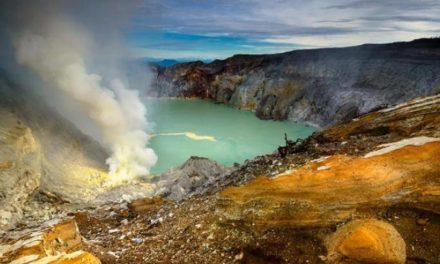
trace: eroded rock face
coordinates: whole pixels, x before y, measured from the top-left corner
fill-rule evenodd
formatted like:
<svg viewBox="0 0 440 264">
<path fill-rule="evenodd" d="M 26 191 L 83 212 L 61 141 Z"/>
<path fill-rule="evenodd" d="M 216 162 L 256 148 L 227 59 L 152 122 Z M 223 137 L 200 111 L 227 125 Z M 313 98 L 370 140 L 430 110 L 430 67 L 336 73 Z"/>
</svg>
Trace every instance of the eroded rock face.
<svg viewBox="0 0 440 264">
<path fill-rule="evenodd" d="M 273 178 L 260 177 L 246 185 L 241 187 L 231 187 L 220 193 L 220 200 L 219 205 L 227 219 L 251 223 L 261 227 L 284 226 L 324 226 L 333 224 L 353 218 L 360 207 L 382 207 L 401 203 L 405 203 L 440 213 L 440 185 L 438 179 L 440 172 L 440 164 L 437 160 L 440 156 L 440 141 L 436 141 L 417 146 L 409 145 L 383 154 L 370 157 L 359 157 L 343 155 L 336 155 L 316 161 L 310 162 L 298 169 L 281 174 Z"/>
<path fill-rule="evenodd" d="M 12 226 L 22 218 L 24 205 L 33 191 L 39 187 L 40 179 L 42 171 L 40 147 L 33 136 L 31 129 L 20 122 L 16 116 L 4 109 L 0 109 L 0 171 L 0 230 L 5 230 Z"/>
<path fill-rule="evenodd" d="M 404 240 L 393 226 L 385 222 L 373 219 L 368 219 L 364 220 L 355 220 L 341 227 L 327 239 L 327 246 L 328 256 L 326 257 L 327 263 L 351 263 L 355 262 L 370 263 L 404 264 L 406 260 L 406 246 Z"/>
<path fill-rule="evenodd" d="M 306 50 L 299 50 L 275 55 L 237 55 L 225 60 L 217 60 L 208 64 L 201 62 L 184 63 L 165 68 L 157 67 L 157 81 L 149 95 L 163 97 L 195 97 L 211 99 L 216 102 L 228 104 L 238 108 L 248 109 L 256 112 L 257 116 L 264 119 L 286 119 L 311 122 L 323 126 L 350 120 L 354 117 L 384 106 L 388 106 L 407 101 L 415 97 L 435 94 L 440 91 L 440 78 L 437 74 L 440 70 L 440 39 L 421 39 L 406 43 L 396 43 L 380 45 L 365 45 L 347 48 Z"/>
<path fill-rule="evenodd" d="M 91 263 L 89 264 L 101 263 L 98 259 L 89 253 L 82 251 L 82 241 L 75 221 L 71 219 L 69 220 L 53 220 L 48 222 L 37 228 L 11 232 L 0 241 L 0 263 L 44 263 Z"/>
</svg>

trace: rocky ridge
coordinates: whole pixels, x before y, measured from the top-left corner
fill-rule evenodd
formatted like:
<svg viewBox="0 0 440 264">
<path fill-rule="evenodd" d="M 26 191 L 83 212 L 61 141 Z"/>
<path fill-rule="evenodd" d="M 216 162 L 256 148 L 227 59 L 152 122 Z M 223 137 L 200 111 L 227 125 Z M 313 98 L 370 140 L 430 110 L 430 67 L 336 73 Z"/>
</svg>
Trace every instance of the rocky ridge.
<svg viewBox="0 0 440 264">
<path fill-rule="evenodd" d="M 348 121 L 357 116 L 377 109 L 405 102 L 419 96 L 427 96 L 440 92 L 440 78 L 437 74 L 440 70 L 440 38 L 434 38 L 387 44 L 368 44 L 354 47 L 329 49 L 299 50 L 274 55 L 236 55 L 227 59 L 204 63 L 200 61 L 179 64 L 169 67 L 154 66 L 157 78 L 148 96 L 161 97 L 194 97 L 212 100 L 217 103 L 224 103 L 239 108 L 255 111 L 258 117 L 265 119 L 285 119 L 310 122 L 322 126 Z"/>
</svg>

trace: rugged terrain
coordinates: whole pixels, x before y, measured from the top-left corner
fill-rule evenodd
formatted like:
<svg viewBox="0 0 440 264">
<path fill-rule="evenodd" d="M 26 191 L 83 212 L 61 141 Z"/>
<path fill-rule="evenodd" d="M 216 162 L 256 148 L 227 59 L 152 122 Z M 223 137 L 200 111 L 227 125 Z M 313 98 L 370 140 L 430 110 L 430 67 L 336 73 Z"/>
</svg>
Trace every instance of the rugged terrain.
<svg viewBox="0 0 440 264">
<path fill-rule="evenodd" d="M 376 109 L 404 102 L 419 96 L 427 96 L 440 92 L 440 38 L 422 39 L 407 42 L 374 45 L 370 44 L 346 48 L 299 50 L 273 55 L 237 55 L 224 60 L 217 60 L 207 64 L 200 61 L 179 64 L 168 67 L 156 66 L 157 79 L 148 95 L 162 97 L 194 97 L 210 99 L 215 102 L 228 104 L 235 107 L 255 111 L 258 117 L 265 119 L 286 119 L 310 122 L 322 126 L 339 123 Z"/>
<path fill-rule="evenodd" d="M 364 115 L 344 124 L 334 126 L 316 133 L 304 140 L 295 142 L 288 141 L 273 154 L 259 157 L 247 162 L 227 175 L 218 173 L 218 178 L 196 183 L 197 187 L 177 198 L 164 191 L 160 196 L 78 210 L 69 209 L 68 218 L 76 221 L 83 242 L 71 249 L 59 246 L 65 253 L 61 256 L 82 257 L 81 261 L 68 263 L 97 263 L 91 253 L 103 263 L 440 263 L 440 183 L 438 178 L 440 171 L 438 162 L 440 155 L 440 95 L 420 99 Z M 187 172 L 192 182 L 205 176 L 196 176 L 199 172 L 193 169 L 200 161 L 202 169 L 209 165 L 202 160 L 195 159 L 182 167 L 178 174 Z M 8 251 L 4 257 L 17 256 L 13 251 Z M 55 226 L 46 233 L 50 234 L 61 227 Z M 14 241 L 6 235 L 2 242 Z M 52 247 L 58 244 L 44 242 Z"/>
<path fill-rule="evenodd" d="M 23 86 L 10 79 L 4 71 L 0 69 L 0 210 L 0 231 L 15 224 L 23 215 L 24 205 L 30 198 L 41 194 L 58 197 L 57 199 L 73 202 L 84 202 L 94 196 L 106 169 L 105 165 L 106 151 L 95 141 L 81 132 L 48 105 L 36 88 Z M 28 208 L 32 212 L 34 209 Z"/>
</svg>

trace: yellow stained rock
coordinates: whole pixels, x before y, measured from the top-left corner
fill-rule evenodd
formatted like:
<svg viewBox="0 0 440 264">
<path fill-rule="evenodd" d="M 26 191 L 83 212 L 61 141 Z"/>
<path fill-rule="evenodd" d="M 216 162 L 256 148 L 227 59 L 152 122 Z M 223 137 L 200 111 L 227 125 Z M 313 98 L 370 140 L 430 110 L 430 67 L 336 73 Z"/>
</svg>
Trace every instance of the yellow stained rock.
<svg viewBox="0 0 440 264">
<path fill-rule="evenodd" d="M 396 264 L 405 263 L 406 255 L 405 242 L 393 226 L 385 222 L 371 219 L 365 220 L 355 220 L 343 226 L 327 239 L 327 248 L 328 252 L 327 261 L 330 263 L 351 263 L 355 262 L 376 263 L 383 263 Z"/>
<path fill-rule="evenodd" d="M 81 237 L 78 230 L 76 222 L 72 219 L 68 219 L 61 221 L 50 221 L 35 229 L 31 229 L 12 232 L 0 242 L 0 263 L 72 263 L 99 263 L 99 261 L 89 253 L 81 251 L 82 245 Z"/>
<path fill-rule="evenodd" d="M 320 226 L 334 224 L 352 218 L 359 207 L 380 207 L 400 203 L 408 203 L 436 212 L 440 211 L 440 185 L 438 178 L 440 171 L 440 140 L 419 146 L 406 146 L 384 154 L 367 158 L 341 155 L 332 156 L 324 160 L 310 162 L 298 169 L 271 178 L 265 177 L 260 177 L 244 186 L 226 188 L 219 196 L 219 207 L 226 220 L 238 220 L 264 227 L 280 225 L 297 226 Z"/>
<path fill-rule="evenodd" d="M 93 255 L 87 252 L 81 251 L 77 251 L 72 253 L 63 255 L 53 256 L 46 257 L 34 262 L 31 263 L 33 264 L 101 264 L 100 260 Z"/>
</svg>

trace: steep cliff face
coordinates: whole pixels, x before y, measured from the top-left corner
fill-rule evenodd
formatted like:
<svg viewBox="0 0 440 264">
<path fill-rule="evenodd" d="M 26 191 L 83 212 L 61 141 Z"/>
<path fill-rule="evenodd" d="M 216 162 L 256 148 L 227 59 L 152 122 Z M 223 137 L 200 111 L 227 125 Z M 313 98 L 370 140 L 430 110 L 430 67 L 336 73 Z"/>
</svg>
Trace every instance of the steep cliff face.
<svg viewBox="0 0 440 264">
<path fill-rule="evenodd" d="M 1 125 L 0 130 L 0 230 L 8 228 L 14 225 L 23 215 L 23 207 L 28 198 L 39 186 L 42 169 L 40 148 L 32 134 L 31 129 L 20 122 L 16 116 L 4 109 L 0 108 L 0 121 Z"/>
<path fill-rule="evenodd" d="M 286 119 L 311 122 L 323 126 L 349 120 L 354 117 L 377 108 L 407 101 L 415 97 L 440 93 L 440 39 L 421 39 L 410 42 L 375 45 L 364 45 L 346 48 L 303 50 L 271 55 L 237 55 L 225 60 L 217 60 L 208 64 L 199 61 L 174 65 L 168 68 L 156 67 L 157 79 L 148 95 L 162 97 L 199 97 L 254 111 L 262 119 Z"/>
</svg>

